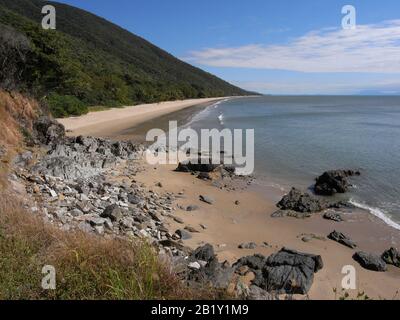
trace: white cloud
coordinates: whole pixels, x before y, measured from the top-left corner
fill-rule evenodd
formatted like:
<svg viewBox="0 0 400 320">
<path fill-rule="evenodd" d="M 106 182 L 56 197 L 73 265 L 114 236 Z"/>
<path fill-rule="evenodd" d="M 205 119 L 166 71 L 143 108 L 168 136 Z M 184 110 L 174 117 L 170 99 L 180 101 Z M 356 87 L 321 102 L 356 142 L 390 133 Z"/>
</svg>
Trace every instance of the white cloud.
<svg viewBox="0 0 400 320">
<path fill-rule="evenodd" d="M 289 94 L 299 95 L 306 94 L 330 94 L 335 95 L 339 94 L 348 95 L 364 93 L 395 94 L 400 94 L 400 79 L 348 79 L 344 78 L 340 81 L 335 81 L 327 79 L 304 79 L 300 80 L 296 79 L 281 79 L 270 81 L 236 81 L 234 84 L 251 91 L 255 91 L 265 93 L 282 95 Z"/>
<path fill-rule="evenodd" d="M 328 28 L 308 33 L 301 37 L 294 39 L 283 45 L 272 45 L 252 44 L 239 47 L 211 48 L 191 52 L 188 61 L 207 66 L 218 67 L 232 67 L 262 69 L 271 69 L 318 73 L 325 72 L 357 72 L 380 73 L 400 73 L 400 20 L 390 20 L 378 24 L 358 25 L 355 30 L 348 30 Z"/>
</svg>

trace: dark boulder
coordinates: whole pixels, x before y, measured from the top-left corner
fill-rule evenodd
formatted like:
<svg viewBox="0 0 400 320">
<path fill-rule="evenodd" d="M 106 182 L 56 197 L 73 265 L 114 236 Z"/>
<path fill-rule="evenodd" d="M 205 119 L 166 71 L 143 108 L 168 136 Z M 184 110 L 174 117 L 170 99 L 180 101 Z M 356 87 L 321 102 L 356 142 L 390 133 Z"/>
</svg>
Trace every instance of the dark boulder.
<svg viewBox="0 0 400 320">
<path fill-rule="evenodd" d="M 198 161 L 194 161 L 180 162 L 177 167 L 175 171 L 180 172 L 198 172 L 209 173 L 215 171 L 221 165 L 217 164 L 213 164 L 210 158 L 207 162 L 209 163 L 202 163 L 202 159 L 198 159 Z"/>
<path fill-rule="evenodd" d="M 382 258 L 387 264 L 392 265 L 393 265 L 400 268 L 400 254 L 397 249 L 393 248 L 390 248 L 390 249 L 386 251 L 382 254 Z"/>
<path fill-rule="evenodd" d="M 310 213 L 322 211 L 328 207 L 328 204 L 321 199 L 319 199 L 307 193 L 302 193 L 299 189 L 293 188 L 288 194 L 283 197 L 281 201 L 277 205 L 277 207 L 283 210 L 290 210 L 298 212 L 308 212 Z"/>
<path fill-rule="evenodd" d="M 266 261 L 266 257 L 262 255 L 258 254 L 257 255 L 249 256 L 240 258 L 233 266 L 237 269 L 241 268 L 241 267 L 245 266 L 249 267 L 252 271 L 261 270 L 264 266 Z"/>
<path fill-rule="evenodd" d="M 357 246 L 350 238 L 346 236 L 342 233 L 335 231 L 334 231 L 328 235 L 328 238 L 339 243 L 348 247 L 352 249 L 356 248 Z"/>
<path fill-rule="evenodd" d="M 215 288 L 220 289 L 226 289 L 230 283 L 232 279 L 234 273 L 234 269 L 227 263 L 219 263 L 217 258 L 211 245 L 206 245 L 197 249 L 189 256 L 189 261 L 203 261 L 207 263 L 199 268 L 201 269 L 194 269 L 190 270 L 187 276 L 187 281 L 190 283 L 202 284 L 206 284 L 210 285 Z"/>
<path fill-rule="evenodd" d="M 103 218 L 109 218 L 112 222 L 119 221 L 123 218 L 123 215 L 121 209 L 115 204 L 114 204 L 105 208 L 105 209 L 101 214 L 100 216 Z"/>
<path fill-rule="evenodd" d="M 55 120 L 44 116 L 39 118 L 35 121 L 33 126 L 34 128 L 36 137 L 39 142 L 46 145 L 58 143 L 65 138 L 65 127 L 61 124 Z"/>
<path fill-rule="evenodd" d="M 385 262 L 382 258 L 377 255 L 372 254 L 364 252 L 358 252 L 353 255 L 353 259 L 359 263 L 362 267 L 368 270 L 380 272 L 384 272 L 387 270 L 387 266 Z"/>
<path fill-rule="evenodd" d="M 293 218 L 302 219 L 308 218 L 312 216 L 312 213 L 308 212 L 299 212 L 291 210 L 278 210 L 271 215 L 272 218 L 278 218 L 289 217 Z"/>
<path fill-rule="evenodd" d="M 307 254 L 284 248 L 281 251 L 268 257 L 262 271 L 263 281 L 260 287 L 267 291 L 279 294 L 307 294 L 313 284 L 314 274 L 324 267 L 321 256 L 317 255 Z"/>
<path fill-rule="evenodd" d="M 325 172 L 320 176 L 316 180 L 314 188 L 315 193 L 321 195 L 333 195 L 337 193 L 346 193 L 350 185 L 347 178 L 353 176 L 360 175 L 360 171 L 346 170 L 333 170 Z"/>
<path fill-rule="evenodd" d="M 188 240 L 192 238 L 192 236 L 188 231 L 181 229 L 178 230 L 174 233 L 179 236 L 178 237 L 182 240 Z"/>
<path fill-rule="evenodd" d="M 216 257 L 213 246 L 209 244 L 207 244 L 194 250 L 190 256 L 190 260 L 197 261 L 199 260 L 209 262 L 215 259 L 216 259 Z"/>
</svg>

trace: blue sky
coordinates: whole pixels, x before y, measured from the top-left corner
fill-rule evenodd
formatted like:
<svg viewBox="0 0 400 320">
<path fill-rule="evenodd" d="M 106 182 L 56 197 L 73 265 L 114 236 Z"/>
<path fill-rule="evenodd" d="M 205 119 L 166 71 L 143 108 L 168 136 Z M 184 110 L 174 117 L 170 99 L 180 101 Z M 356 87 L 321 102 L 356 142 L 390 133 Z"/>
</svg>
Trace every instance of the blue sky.
<svg viewBox="0 0 400 320">
<path fill-rule="evenodd" d="M 270 94 L 400 94 L 400 0 L 379 0 L 303 0 L 299 1 L 289 0 L 204 0 L 200 1 L 188 0 L 62 0 L 62 2 L 82 8 L 101 16 L 146 39 L 176 56 L 233 83 L 248 89 Z M 343 16 L 341 12 L 343 5 L 353 5 L 357 11 L 357 28 L 353 30 L 342 30 L 341 25 Z"/>
</svg>

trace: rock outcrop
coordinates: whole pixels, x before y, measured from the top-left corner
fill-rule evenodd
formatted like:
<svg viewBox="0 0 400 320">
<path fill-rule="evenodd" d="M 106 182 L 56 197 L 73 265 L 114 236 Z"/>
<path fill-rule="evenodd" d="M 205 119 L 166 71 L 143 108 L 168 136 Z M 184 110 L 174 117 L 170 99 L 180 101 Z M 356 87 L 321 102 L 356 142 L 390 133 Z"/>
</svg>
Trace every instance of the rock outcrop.
<svg viewBox="0 0 400 320">
<path fill-rule="evenodd" d="M 356 176 L 360 175 L 360 171 L 346 170 L 334 170 L 325 172 L 320 176 L 316 180 L 314 188 L 315 193 L 319 195 L 326 195 L 330 196 L 339 193 L 343 193 L 347 192 L 350 185 L 348 181 L 348 177 Z"/>
<path fill-rule="evenodd" d="M 353 259 L 359 263 L 362 267 L 368 270 L 380 272 L 384 272 L 387 270 L 387 266 L 384 260 L 379 256 L 374 254 L 363 252 L 362 253 L 361 251 L 354 254 Z"/>
<path fill-rule="evenodd" d="M 328 238 L 339 243 L 352 249 L 356 248 L 357 246 L 351 239 L 342 233 L 340 232 L 334 231 L 328 235 Z"/>
<path fill-rule="evenodd" d="M 390 249 L 386 251 L 382 254 L 382 258 L 387 264 L 396 266 L 396 267 L 400 268 L 400 254 L 396 248 L 390 248 Z"/>
</svg>

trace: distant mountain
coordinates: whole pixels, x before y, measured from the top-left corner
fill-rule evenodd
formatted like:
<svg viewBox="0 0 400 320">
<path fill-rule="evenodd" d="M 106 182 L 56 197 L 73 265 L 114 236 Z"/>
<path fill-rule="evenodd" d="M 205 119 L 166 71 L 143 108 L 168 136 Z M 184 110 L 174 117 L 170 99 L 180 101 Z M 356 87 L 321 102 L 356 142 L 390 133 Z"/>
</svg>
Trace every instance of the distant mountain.
<svg viewBox="0 0 400 320">
<path fill-rule="evenodd" d="M 87 105 L 115 106 L 190 98 L 241 95 L 246 95 L 250 93 L 180 60 L 145 40 L 104 19 L 83 10 L 55 2 L 36 0 L 0 0 L 0 64 L 9 66 L 0 71 L 0 84 L 22 86 L 40 96 L 45 96 L 52 112 L 57 116 L 66 116 L 70 114 L 80 114 L 87 111 Z M 41 26 L 42 17 L 41 10 L 46 3 L 56 7 L 57 19 L 57 30 L 43 30 Z"/>
</svg>

